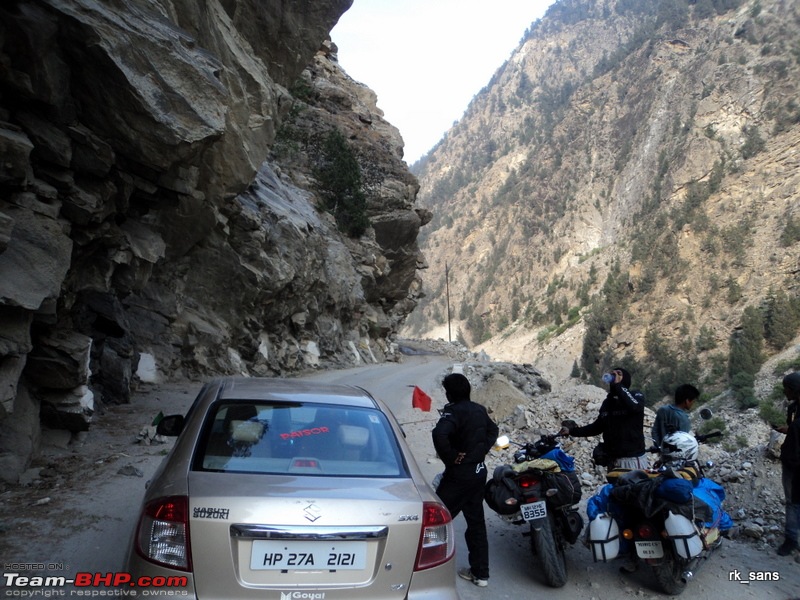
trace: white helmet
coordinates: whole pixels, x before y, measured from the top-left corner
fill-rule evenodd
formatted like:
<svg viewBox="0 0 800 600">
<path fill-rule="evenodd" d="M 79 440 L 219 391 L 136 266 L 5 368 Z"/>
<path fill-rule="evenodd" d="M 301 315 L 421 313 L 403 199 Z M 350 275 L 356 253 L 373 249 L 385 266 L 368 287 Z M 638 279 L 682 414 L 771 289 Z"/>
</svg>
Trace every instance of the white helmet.
<svg viewBox="0 0 800 600">
<path fill-rule="evenodd" d="M 661 446 L 661 458 L 662 462 L 667 463 L 696 460 L 698 457 L 698 442 L 692 434 L 680 431 L 669 434 L 663 438 Z"/>
</svg>

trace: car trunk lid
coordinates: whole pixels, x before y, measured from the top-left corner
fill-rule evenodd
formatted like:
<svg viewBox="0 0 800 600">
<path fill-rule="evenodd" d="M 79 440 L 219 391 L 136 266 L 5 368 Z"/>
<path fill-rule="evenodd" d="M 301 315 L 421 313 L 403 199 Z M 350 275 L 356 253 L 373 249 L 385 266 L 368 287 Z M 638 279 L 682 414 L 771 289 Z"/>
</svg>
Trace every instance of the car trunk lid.
<svg viewBox="0 0 800 600">
<path fill-rule="evenodd" d="M 332 478 L 193 472 L 189 476 L 190 541 L 196 591 L 199 598 L 263 599 L 265 590 L 280 590 L 282 599 L 291 591 L 312 590 L 325 591 L 325 599 L 352 598 L 354 588 L 370 589 L 366 597 L 374 599 L 404 598 L 413 573 L 422 522 L 422 501 L 412 480 L 403 478 Z"/>
</svg>

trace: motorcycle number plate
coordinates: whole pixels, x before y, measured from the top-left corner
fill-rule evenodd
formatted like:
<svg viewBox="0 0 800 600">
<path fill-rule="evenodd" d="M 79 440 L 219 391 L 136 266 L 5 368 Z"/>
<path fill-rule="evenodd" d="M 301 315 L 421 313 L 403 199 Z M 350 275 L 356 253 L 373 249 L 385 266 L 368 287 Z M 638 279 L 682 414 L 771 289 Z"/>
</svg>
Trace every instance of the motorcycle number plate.
<svg viewBox="0 0 800 600">
<path fill-rule="evenodd" d="M 547 515 L 547 510 L 545 501 L 540 501 L 520 505 L 520 509 L 524 520 L 529 521 L 546 517 Z"/>
<path fill-rule="evenodd" d="M 658 541 L 636 541 L 635 544 L 637 555 L 641 558 L 649 559 L 662 558 L 664 554 L 662 542 Z"/>
</svg>

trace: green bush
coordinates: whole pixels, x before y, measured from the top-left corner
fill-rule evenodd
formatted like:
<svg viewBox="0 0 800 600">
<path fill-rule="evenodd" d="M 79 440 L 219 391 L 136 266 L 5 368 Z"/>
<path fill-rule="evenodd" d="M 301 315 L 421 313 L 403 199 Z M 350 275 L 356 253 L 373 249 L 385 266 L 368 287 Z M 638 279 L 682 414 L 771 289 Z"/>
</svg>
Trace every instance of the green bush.
<svg viewBox="0 0 800 600">
<path fill-rule="evenodd" d="M 732 379 L 742 372 L 752 378 L 758 371 L 763 361 L 764 324 L 762 315 L 758 308 L 749 305 L 743 312 L 740 328 L 734 332 L 730 339 L 729 370 L 729 375 Z"/>
<path fill-rule="evenodd" d="M 724 433 L 726 429 L 726 423 L 721 417 L 714 417 L 706 421 L 702 422 L 697 431 L 701 434 L 705 434 L 715 430 L 718 430 Z M 707 443 L 720 443 L 724 437 L 710 438 Z"/>
<path fill-rule="evenodd" d="M 765 303 L 764 326 L 764 336 L 767 343 L 776 350 L 781 350 L 789 344 L 800 329 L 800 300 L 796 297 L 791 297 L 781 290 L 775 291 L 770 289 Z"/>
<path fill-rule="evenodd" d="M 789 216 L 783 231 L 782 232 L 779 239 L 782 247 L 789 247 L 800 241 L 800 218 Z"/>
<path fill-rule="evenodd" d="M 699 352 L 703 352 L 715 349 L 717 345 L 714 333 L 712 329 L 705 325 L 700 328 L 695 344 L 696 350 Z"/>
<path fill-rule="evenodd" d="M 570 377 L 575 378 L 577 379 L 581 377 L 581 372 L 577 362 L 578 361 L 574 361 L 570 375 Z"/>
<path fill-rule="evenodd" d="M 332 212 L 340 230 L 350 237 L 357 237 L 363 234 L 370 225 L 366 212 L 366 198 L 362 189 L 361 170 L 355 155 L 343 135 L 337 130 L 333 130 L 326 137 L 323 144 L 321 162 L 316 172 L 320 193 L 325 202 L 326 208 Z"/>
<path fill-rule="evenodd" d="M 749 446 L 749 438 L 745 435 L 737 435 L 736 438 L 736 448 L 734 448 L 734 451 L 741 448 L 745 448 Z"/>
<path fill-rule="evenodd" d="M 764 150 L 766 146 L 766 142 L 761 138 L 759 130 L 757 127 L 745 127 L 743 131 L 745 137 L 745 141 L 741 149 L 742 157 L 747 159 L 751 158 Z"/>
<path fill-rule="evenodd" d="M 800 354 L 792 358 L 780 361 L 773 369 L 773 374 L 777 377 L 781 377 L 789 371 L 800 371 Z"/>
<path fill-rule="evenodd" d="M 755 398 L 754 385 L 754 378 L 752 374 L 744 372 L 738 372 L 731 379 L 731 389 L 738 406 L 743 410 L 757 406 L 759 401 Z"/>
<path fill-rule="evenodd" d="M 785 424 L 786 416 L 782 409 L 769 399 L 761 401 L 759 405 L 759 416 L 767 423 L 773 426 L 777 426 Z"/>
</svg>

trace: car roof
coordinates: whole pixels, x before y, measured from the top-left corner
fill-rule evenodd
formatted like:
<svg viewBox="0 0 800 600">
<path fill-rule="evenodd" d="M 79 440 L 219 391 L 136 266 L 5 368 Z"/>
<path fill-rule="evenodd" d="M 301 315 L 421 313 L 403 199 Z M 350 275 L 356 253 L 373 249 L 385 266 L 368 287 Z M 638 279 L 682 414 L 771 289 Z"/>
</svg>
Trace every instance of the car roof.
<svg viewBox="0 0 800 600">
<path fill-rule="evenodd" d="M 218 391 L 212 396 L 212 400 L 254 400 L 294 402 L 310 402 L 335 405 L 344 405 L 356 407 L 379 408 L 378 404 L 368 391 L 355 386 L 315 382 L 299 379 L 266 378 L 258 377 L 226 377 L 213 380 L 208 384 Z"/>
</svg>

